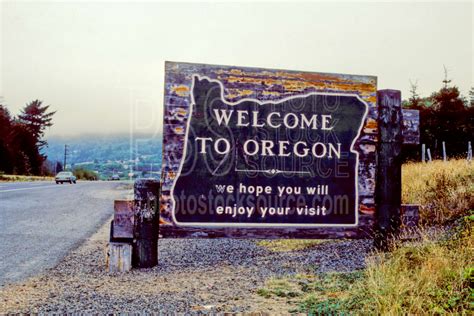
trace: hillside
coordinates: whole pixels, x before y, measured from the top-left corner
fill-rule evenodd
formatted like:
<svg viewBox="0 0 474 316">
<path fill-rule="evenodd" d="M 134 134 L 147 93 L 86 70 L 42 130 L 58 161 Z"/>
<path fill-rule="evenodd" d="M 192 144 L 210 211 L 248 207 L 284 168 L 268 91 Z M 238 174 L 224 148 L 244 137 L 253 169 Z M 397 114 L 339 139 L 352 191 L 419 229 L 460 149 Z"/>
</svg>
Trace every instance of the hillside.
<svg viewBox="0 0 474 316">
<path fill-rule="evenodd" d="M 42 151 L 50 161 L 54 162 L 58 161 L 62 163 L 64 158 L 64 145 L 68 144 L 68 151 L 67 162 L 68 166 L 79 167 L 79 166 L 97 171 L 104 177 L 108 176 L 112 173 L 118 173 L 122 176 L 126 176 L 131 168 L 135 171 L 143 172 L 147 172 L 151 171 L 156 172 L 160 169 L 161 163 L 161 136 L 136 135 L 132 138 L 128 135 L 86 135 L 88 136 L 70 137 L 52 137 L 48 138 L 48 147 Z"/>
</svg>

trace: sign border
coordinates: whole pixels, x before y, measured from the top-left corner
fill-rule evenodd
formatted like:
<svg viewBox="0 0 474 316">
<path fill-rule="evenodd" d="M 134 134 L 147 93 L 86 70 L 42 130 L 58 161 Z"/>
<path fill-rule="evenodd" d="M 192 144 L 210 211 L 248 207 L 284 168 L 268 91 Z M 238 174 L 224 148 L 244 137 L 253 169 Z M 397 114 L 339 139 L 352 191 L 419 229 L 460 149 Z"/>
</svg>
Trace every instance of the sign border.
<svg viewBox="0 0 474 316">
<path fill-rule="evenodd" d="M 225 99 L 223 83 L 219 79 L 214 79 L 194 73 L 192 76 L 192 81 L 190 93 L 191 102 L 189 108 L 189 117 L 186 123 L 186 129 L 183 150 L 183 155 L 181 159 L 180 165 L 170 190 L 171 204 L 171 212 L 173 224 L 180 227 L 222 227 L 245 228 L 251 227 L 254 228 L 279 228 L 332 227 L 357 227 L 359 220 L 359 203 L 358 182 L 359 152 L 354 149 L 354 145 L 359 138 L 368 114 L 369 106 L 358 94 L 352 93 L 348 93 L 312 92 L 305 94 L 288 96 L 280 100 L 272 101 L 261 101 L 257 99 L 249 98 L 244 98 L 234 102 L 230 102 Z M 300 98 L 315 95 L 338 96 L 345 96 L 356 97 L 365 106 L 365 110 L 361 120 L 357 135 L 353 140 L 350 147 L 350 151 L 356 155 L 355 174 L 355 223 L 351 224 L 303 224 L 305 223 L 291 224 L 269 223 L 268 224 L 256 223 L 213 223 L 191 222 L 180 222 L 176 220 L 175 213 L 176 202 L 174 198 L 174 188 L 181 172 L 185 160 L 187 147 L 189 127 L 193 111 L 193 107 L 195 103 L 193 91 L 196 76 L 200 80 L 207 80 L 210 82 L 218 83 L 220 87 L 221 98 L 224 103 L 228 105 L 233 106 L 246 101 L 254 102 L 260 105 L 267 104 L 279 104 L 295 98 Z"/>
</svg>

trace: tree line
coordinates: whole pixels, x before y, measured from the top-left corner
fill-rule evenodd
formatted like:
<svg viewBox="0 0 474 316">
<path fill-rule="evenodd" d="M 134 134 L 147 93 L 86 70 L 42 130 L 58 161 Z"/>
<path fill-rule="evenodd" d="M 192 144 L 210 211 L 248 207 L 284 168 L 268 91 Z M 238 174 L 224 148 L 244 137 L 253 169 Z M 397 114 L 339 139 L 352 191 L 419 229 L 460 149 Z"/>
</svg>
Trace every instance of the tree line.
<svg viewBox="0 0 474 316">
<path fill-rule="evenodd" d="M 47 168 L 46 159 L 47 157 L 40 152 L 47 144 L 46 140 L 43 140 L 45 129 L 53 125 L 52 120 L 55 111 L 49 111 L 49 105 L 43 105 L 41 100 L 34 100 L 26 105 L 17 117 L 13 117 L 5 105 L 0 104 L 0 171 L 7 174 L 30 175 L 49 175 L 51 171 Z"/>
<path fill-rule="evenodd" d="M 462 96 L 457 86 L 451 85 L 451 81 L 445 76 L 442 86 L 439 91 L 433 92 L 429 97 L 420 97 L 417 91 L 417 83 L 411 83 L 411 94 L 409 99 L 403 101 L 403 107 L 420 111 L 420 144 L 425 144 L 430 150 L 433 156 L 433 159 L 442 157 L 442 142 L 445 142 L 448 157 L 466 157 L 469 141 L 474 142 L 474 88 L 470 88 L 469 98 Z M 403 153 L 405 160 L 420 160 L 421 152 L 418 147 L 414 148 L 407 148 Z"/>
</svg>

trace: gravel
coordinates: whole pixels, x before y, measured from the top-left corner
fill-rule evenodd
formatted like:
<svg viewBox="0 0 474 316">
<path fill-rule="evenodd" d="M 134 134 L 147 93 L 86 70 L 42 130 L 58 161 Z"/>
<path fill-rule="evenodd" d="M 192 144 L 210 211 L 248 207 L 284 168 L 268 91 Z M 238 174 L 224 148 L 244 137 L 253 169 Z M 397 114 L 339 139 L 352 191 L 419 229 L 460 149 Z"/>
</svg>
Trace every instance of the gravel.
<svg viewBox="0 0 474 316">
<path fill-rule="evenodd" d="M 86 312 L 84 313 L 151 312 L 185 312 L 199 314 L 205 314 L 219 312 L 264 312 L 272 314 L 287 313 L 289 307 L 284 299 L 268 301 L 255 293 L 269 278 L 301 273 L 348 272 L 364 268 L 365 258 L 372 249 L 370 240 L 350 240 L 328 241 L 309 249 L 285 252 L 274 252 L 258 245 L 252 240 L 222 239 L 165 239 L 159 241 L 159 265 L 151 269 L 135 270 L 125 273 L 109 274 L 105 267 L 105 251 L 108 235 L 108 225 L 104 225 L 97 233 L 63 259 L 58 265 L 39 276 L 31 278 L 23 283 L 10 284 L 0 288 L 0 313 L 56 312 L 61 313 Z"/>
</svg>

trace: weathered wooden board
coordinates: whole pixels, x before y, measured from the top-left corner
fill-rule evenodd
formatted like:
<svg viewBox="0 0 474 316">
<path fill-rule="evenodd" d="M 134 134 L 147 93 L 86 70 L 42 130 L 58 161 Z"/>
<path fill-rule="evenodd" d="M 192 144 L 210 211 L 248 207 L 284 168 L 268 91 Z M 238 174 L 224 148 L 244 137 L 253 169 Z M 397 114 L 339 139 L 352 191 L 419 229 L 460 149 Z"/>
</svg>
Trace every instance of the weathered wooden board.
<svg viewBox="0 0 474 316">
<path fill-rule="evenodd" d="M 418 227 L 419 220 L 420 218 L 419 209 L 420 205 L 414 204 L 402 204 L 401 207 L 401 217 L 402 227 L 405 228 L 409 228 L 407 227 L 413 228 Z"/>
<path fill-rule="evenodd" d="M 403 123 L 403 127 L 402 131 L 403 137 L 403 144 L 416 145 L 420 143 L 420 119 L 418 110 L 406 109 L 402 109 Z"/>
<path fill-rule="evenodd" d="M 278 237 L 306 238 L 339 237 L 359 238 L 368 236 L 372 232 L 375 208 L 374 203 L 375 177 L 375 153 L 378 137 L 376 93 L 377 89 L 377 79 L 373 76 L 316 73 L 295 71 L 211 65 L 167 62 L 165 66 L 166 80 L 165 79 L 162 187 L 160 202 L 160 234 L 164 237 L 183 237 L 187 236 L 200 237 L 261 237 L 265 238 Z M 172 215 L 172 202 L 170 191 L 174 183 L 184 155 L 184 142 L 188 120 L 190 116 L 191 93 L 193 78 L 196 74 L 222 83 L 224 90 L 224 98 L 231 103 L 250 98 L 264 102 L 282 100 L 286 98 L 315 92 L 349 94 L 357 94 L 369 107 L 360 135 L 355 143 L 354 148 L 359 154 L 358 181 L 359 209 L 359 225 L 355 227 L 325 227 L 306 229 L 296 227 L 274 229 L 260 228 L 200 227 L 184 227 L 176 225 Z"/>
<path fill-rule="evenodd" d="M 181 227 L 173 225 L 160 225 L 160 238 L 222 238 L 227 237 L 239 239 L 251 238 L 252 239 L 290 239 L 294 238 L 307 239 L 342 238 L 351 238 L 355 239 L 366 238 L 370 238 L 373 234 L 373 227 L 374 223 L 373 216 L 364 214 L 360 214 L 359 219 L 359 227 L 349 229 L 333 228 L 277 228 L 239 228 L 223 227 L 219 228 L 213 227 Z"/>
<path fill-rule="evenodd" d="M 106 265 L 108 270 L 110 273 L 119 272 L 126 272 L 131 270 L 132 264 L 131 266 L 132 258 L 132 245 L 129 243 L 114 242 L 110 242 L 107 247 Z"/>
<path fill-rule="evenodd" d="M 134 210 L 133 206 L 134 202 L 133 200 L 115 200 L 114 203 L 113 233 L 112 238 L 133 238 L 134 222 Z"/>
<path fill-rule="evenodd" d="M 177 238 L 183 238 L 187 237 L 198 238 L 218 238 L 222 237 L 263 239 L 268 239 L 277 238 L 281 239 L 304 238 L 313 239 L 324 238 L 328 238 L 327 234 L 327 230 L 315 229 L 288 228 L 282 229 L 263 229 L 251 228 L 241 229 L 224 228 L 216 229 L 218 228 L 209 229 L 205 227 L 190 228 L 188 227 L 182 228 L 171 225 L 164 225 L 160 227 L 160 237 Z M 369 238 L 373 237 L 373 231 L 372 227 L 374 223 L 372 216 L 362 214 L 359 219 L 361 230 L 338 230 L 331 233 L 331 237 L 336 238 Z M 401 214 L 402 228 L 414 228 L 418 226 L 419 218 L 419 205 L 411 204 L 401 204 Z"/>
</svg>

